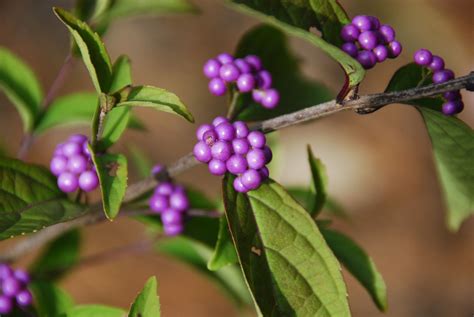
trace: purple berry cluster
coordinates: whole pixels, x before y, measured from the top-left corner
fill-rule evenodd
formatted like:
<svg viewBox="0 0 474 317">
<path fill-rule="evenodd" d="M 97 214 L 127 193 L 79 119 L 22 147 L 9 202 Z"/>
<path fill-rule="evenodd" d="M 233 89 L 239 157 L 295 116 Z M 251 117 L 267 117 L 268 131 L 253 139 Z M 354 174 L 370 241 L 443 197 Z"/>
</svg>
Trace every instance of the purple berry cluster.
<svg viewBox="0 0 474 317">
<path fill-rule="evenodd" d="M 221 96 L 225 94 L 229 85 L 235 84 L 238 91 L 242 93 L 251 93 L 254 101 L 269 109 L 273 109 L 278 105 L 280 98 L 278 91 L 272 88 L 272 77 L 269 71 L 263 69 L 261 59 L 255 55 L 249 55 L 243 58 L 235 58 L 231 55 L 227 53 L 222 53 L 215 58 L 207 61 L 203 68 L 204 75 L 210 79 L 208 87 L 212 95 Z"/>
<path fill-rule="evenodd" d="M 190 206 L 190 204 L 184 188 L 182 186 L 176 185 L 168 181 L 166 182 L 162 182 L 158 184 L 152 196 L 149 201 L 149 207 L 154 212 L 160 214 L 163 225 L 165 235 L 170 236 L 176 236 L 183 232 L 184 228 L 184 218 Z M 161 165 L 156 165 L 151 172 L 154 174 L 161 172 L 162 167 Z"/>
<path fill-rule="evenodd" d="M 57 145 L 50 163 L 50 170 L 57 178 L 58 187 L 64 192 L 68 193 L 76 191 L 79 188 L 85 192 L 89 192 L 97 188 L 99 184 L 98 177 L 93 164 L 88 147 L 88 138 L 85 136 L 80 134 L 76 134 L 69 137 L 69 138 L 66 142 Z"/>
<path fill-rule="evenodd" d="M 450 80 L 455 78 L 455 75 L 453 71 L 445 68 L 445 64 L 444 59 L 440 57 L 432 54 L 432 52 L 426 49 L 418 49 L 414 54 L 413 58 L 415 63 L 423 67 L 426 67 L 433 73 L 432 78 L 433 83 L 443 83 Z M 445 102 L 442 106 L 442 112 L 446 115 L 450 116 L 461 112 L 464 108 L 464 104 L 459 90 L 454 91 L 450 91 L 443 94 Z"/>
<path fill-rule="evenodd" d="M 31 305 L 33 300 L 32 295 L 27 288 L 30 281 L 29 274 L 23 270 L 20 269 L 14 270 L 7 264 L 0 264 L 0 315 L 6 315 L 11 313 L 15 306 L 15 305 L 21 308 L 24 308 Z"/>
<path fill-rule="evenodd" d="M 231 123 L 225 117 L 217 117 L 213 120 L 212 125 L 204 124 L 197 129 L 196 134 L 198 141 L 194 148 L 193 152 L 196 159 L 201 162 L 208 164 L 209 171 L 214 175 L 223 175 L 227 172 L 238 176 L 235 180 L 233 186 L 236 191 L 244 193 L 258 188 L 263 180 L 269 177 L 269 171 L 266 165 L 272 160 L 272 153 L 270 148 L 266 144 L 266 139 L 264 134 L 259 131 L 250 131 L 246 123 L 239 121 Z"/>
<path fill-rule="evenodd" d="M 380 23 L 379 19 L 373 16 L 359 15 L 352 19 L 352 23 L 345 25 L 341 30 L 340 35 L 344 42 L 341 49 L 351 56 L 357 59 L 360 64 L 366 69 L 374 67 L 377 62 L 379 63 L 384 61 L 388 58 L 396 58 L 401 54 L 402 46 L 399 42 L 395 40 L 395 30 L 389 25 Z"/>
</svg>

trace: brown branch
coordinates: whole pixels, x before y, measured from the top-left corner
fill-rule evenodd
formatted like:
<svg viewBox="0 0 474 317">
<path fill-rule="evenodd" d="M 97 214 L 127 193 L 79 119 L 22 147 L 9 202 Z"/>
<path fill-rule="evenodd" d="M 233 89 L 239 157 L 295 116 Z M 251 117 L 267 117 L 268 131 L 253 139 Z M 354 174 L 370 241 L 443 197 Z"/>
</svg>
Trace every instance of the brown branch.
<svg viewBox="0 0 474 317">
<path fill-rule="evenodd" d="M 470 90 L 474 89 L 474 71 L 468 75 L 457 78 L 441 84 L 435 84 L 396 92 L 375 94 L 362 96 L 354 100 L 350 100 L 339 103 L 333 100 L 261 122 L 255 125 L 253 129 L 260 129 L 266 133 L 333 114 L 345 110 L 354 110 L 368 108 L 378 108 L 395 103 L 400 103 L 421 98 L 433 96 L 449 91 L 466 88 Z M 0 262 L 12 261 L 34 249 L 43 245 L 68 230 L 73 228 L 106 220 L 99 205 L 93 205 L 89 213 L 72 221 L 51 226 L 22 240 L 0 256 Z M 128 203 L 141 196 L 155 187 L 160 180 L 175 176 L 199 164 L 190 153 L 179 159 L 166 170 L 155 177 L 149 177 L 128 187 L 124 200 L 124 204 Z M 130 215 L 126 211 L 120 215 Z"/>
</svg>

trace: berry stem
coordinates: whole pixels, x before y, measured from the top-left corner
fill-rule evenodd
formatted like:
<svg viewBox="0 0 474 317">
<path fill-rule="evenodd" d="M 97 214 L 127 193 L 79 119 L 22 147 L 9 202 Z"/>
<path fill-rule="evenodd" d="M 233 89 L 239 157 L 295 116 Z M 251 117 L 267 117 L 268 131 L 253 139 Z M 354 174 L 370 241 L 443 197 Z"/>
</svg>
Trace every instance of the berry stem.
<svg viewBox="0 0 474 317">
<path fill-rule="evenodd" d="M 229 99 L 229 106 L 228 111 L 226 117 L 232 122 L 238 114 L 240 111 L 240 109 L 237 109 L 238 100 L 240 95 L 240 94 L 237 90 L 233 89 Z"/>
</svg>

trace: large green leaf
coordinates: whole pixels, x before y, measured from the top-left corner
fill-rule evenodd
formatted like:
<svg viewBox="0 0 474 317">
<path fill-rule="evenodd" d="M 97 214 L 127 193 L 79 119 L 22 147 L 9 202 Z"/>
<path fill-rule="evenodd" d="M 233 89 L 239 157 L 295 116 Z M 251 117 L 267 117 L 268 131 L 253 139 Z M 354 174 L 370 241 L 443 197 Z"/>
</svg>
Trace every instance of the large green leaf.
<svg viewBox="0 0 474 317">
<path fill-rule="evenodd" d="M 462 121 L 454 117 L 446 117 L 439 111 L 444 100 L 439 96 L 431 98 L 424 98 L 413 101 L 409 104 L 415 105 L 422 116 L 432 143 L 435 162 L 447 205 L 447 222 L 449 229 L 454 231 L 458 230 L 462 222 L 470 215 L 474 214 L 474 131 Z M 413 63 L 400 68 L 393 76 L 386 90 L 388 92 L 397 91 L 421 86 L 431 83 L 430 73 Z"/>
<path fill-rule="evenodd" d="M 227 220 L 225 216 L 221 216 L 219 223 L 219 231 L 216 245 L 214 250 L 212 256 L 207 265 L 208 269 L 214 271 L 218 270 L 227 265 L 237 263 L 238 261 L 237 255 L 230 235 Z"/>
<path fill-rule="evenodd" d="M 176 114 L 191 122 L 194 122 L 194 118 L 187 108 L 176 95 L 164 89 L 150 86 L 134 86 L 131 90 L 126 99 L 115 106 L 119 107 L 124 106 L 131 107 L 135 107 L 139 106 L 144 107 L 150 107 L 160 111 Z"/>
<path fill-rule="evenodd" d="M 232 187 L 233 177 L 226 175 L 223 184 L 224 202 L 231 233 L 244 274 L 260 313 L 266 316 L 350 316 L 346 295 L 346 290 L 338 262 L 325 242 L 314 221 L 304 209 L 278 184 L 271 180 L 265 181 L 258 190 L 251 191 L 246 195 L 238 193 Z"/>
<path fill-rule="evenodd" d="M 335 0 L 275 0 L 269 1 L 247 0 L 231 0 L 232 6 L 265 22 L 274 25 L 289 34 L 305 40 L 314 45 L 322 50 L 342 66 L 348 78 L 348 84 L 350 88 L 361 82 L 364 77 L 365 72 L 361 65 L 354 59 L 337 47 L 340 43 L 340 39 L 337 36 L 342 25 L 348 23 L 349 19 L 340 6 Z M 310 27 L 316 27 L 320 29 L 322 33 L 322 38 L 310 31 Z"/>
<path fill-rule="evenodd" d="M 81 242 L 80 231 L 77 229 L 73 229 L 61 235 L 47 245 L 40 255 L 31 266 L 30 273 L 34 275 L 35 279 L 49 280 L 53 280 L 62 276 L 66 271 L 74 266 L 78 262 L 80 255 L 80 248 Z"/>
<path fill-rule="evenodd" d="M 64 291 L 53 284 L 45 282 L 34 282 L 29 285 L 29 288 L 32 292 L 34 299 L 34 305 L 37 311 L 37 317 L 54 317 L 61 316 L 74 306 L 73 299 L 72 299 L 69 294 Z"/>
<path fill-rule="evenodd" d="M 22 61 L 6 48 L 0 47 L 0 90 L 2 90 L 18 110 L 23 122 L 24 131 L 31 131 L 34 125 L 36 118 L 39 113 L 40 105 L 43 98 L 43 93 L 36 77 L 32 70 Z"/>
<path fill-rule="evenodd" d="M 123 309 L 112 307 L 100 305 L 81 305 L 73 308 L 69 310 L 64 314 L 59 317 L 124 317 L 127 313 Z"/>
<path fill-rule="evenodd" d="M 91 78 L 95 88 L 98 93 L 108 93 L 110 88 L 112 75 L 112 67 L 110 58 L 102 41 L 99 35 L 92 30 L 86 23 L 78 19 L 70 13 L 60 8 L 55 7 L 53 10 L 57 16 L 67 27 L 74 39 L 81 53 L 82 58 Z"/>
<path fill-rule="evenodd" d="M 326 202 L 327 196 L 327 188 L 328 178 L 326 173 L 326 169 L 324 165 L 321 160 L 316 158 L 313 153 L 309 144 L 307 148 L 308 155 L 308 159 L 311 171 L 312 178 L 313 184 L 313 188 L 315 192 L 314 197 L 314 203 L 310 212 L 315 216 L 319 214 L 323 208 Z"/>
<path fill-rule="evenodd" d="M 120 207 L 127 188 L 127 179 L 128 175 L 127 160 L 125 156 L 120 154 L 95 154 L 90 147 L 89 149 L 92 154 L 93 152 L 92 158 L 97 171 L 100 184 L 101 194 L 103 207 L 105 214 L 108 219 L 112 219 L 116 217 L 120 210 Z"/>
<path fill-rule="evenodd" d="M 268 25 L 262 25 L 254 28 L 247 32 L 240 41 L 236 50 L 236 56 L 241 57 L 251 54 L 258 55 L 262 60 L 264 67 L 272 74 L 273 86 L 279 91 L 281 99 L 278 106 L 270 111 L 255 103 L 249 93 L 241 96 L 239 102 L 239 107 L 245 107 L 238 116 L 239 120 L 254 121 L 267 119 L 289 113 L 333 99 L 333 94 L 324 86 L 303 76 L 300 70 L 299 61 L 290 51 L 285 34 L 275 27 Z"/>
<path fill-rule="evenodd" d="M 142 291 L 139 293 L 131 307 L 128 317 L 160 317 L 161 313 L 159 300 L 157 292 L 157 282 L 156 277 L 151 277 L 146 283 Z"/>
<path fill-rule="evenodd" d="M 382 276 L 377 269 L 375 264 L 365 251 L 351 239 L 339 232 L 328 229 L 320 229 L 327 243 L 338 259 L 347 269 L 363 286 L 369 293 L 377 307 L 382 311 L 387 311 L 387 297 L 386 286 Z"/>
</svg>

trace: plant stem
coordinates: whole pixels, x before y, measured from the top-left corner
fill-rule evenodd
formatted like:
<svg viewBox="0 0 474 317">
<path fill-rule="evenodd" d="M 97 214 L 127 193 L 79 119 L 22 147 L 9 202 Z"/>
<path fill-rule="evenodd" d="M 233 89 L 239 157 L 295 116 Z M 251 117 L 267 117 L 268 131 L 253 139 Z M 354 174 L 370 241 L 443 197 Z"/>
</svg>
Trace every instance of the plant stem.
<svg viewBox="0 0 474 317">
<path fill-rule="evenodd" d="M 235 90 L 232 90 L 231 96 L 229 102 L 229 106 L 228 111 L 226 117 L 231 121 L 233 121 L 238 114 L 239 110 L 240 109 L 236 109 L 238 99 L 240 95 L 240 93 L 234 89 Z"/>
</svg>

